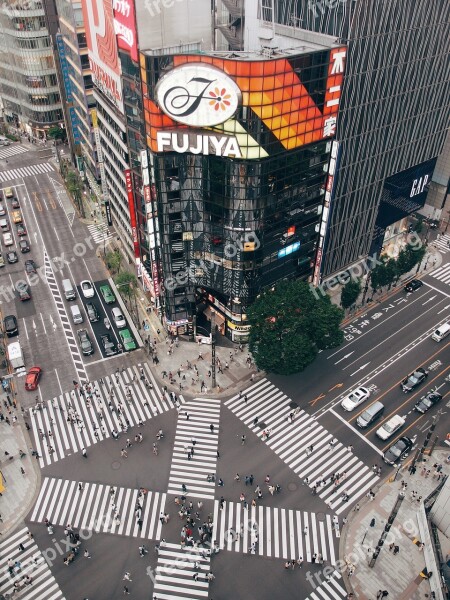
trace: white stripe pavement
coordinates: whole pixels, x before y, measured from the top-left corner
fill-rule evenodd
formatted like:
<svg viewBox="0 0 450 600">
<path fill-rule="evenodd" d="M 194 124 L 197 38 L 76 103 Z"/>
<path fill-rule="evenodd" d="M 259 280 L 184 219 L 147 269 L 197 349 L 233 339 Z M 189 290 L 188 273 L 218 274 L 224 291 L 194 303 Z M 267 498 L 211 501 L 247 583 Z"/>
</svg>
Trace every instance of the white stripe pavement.
<svg viewBox="0 0 450 600">
<path fill-rule="evenodd" d="M 44 403 L 45 408 L 38 411 L 33 408 L 30 409 L 31 423 L 36 449 L 41 457 L 39 461 L 41 468 L 70 455 L 110 437 L 113 430 L 121 432 L 122 427 L 128 423 L 130 427 L 146 421 L 169 410 L 174 405 L 159 390 L 148 365 L 144 363 L 145 376 L 153 387 L 148 389 L 140 378 L 139 366 L 129 367 L 119 374 L 117 383 L 115 374 L 104 378 L 104 383 L 92 382 L 93 393 L 99 395 L 88 401 L 77 392 L 66 393 L 50 401 Z M 127 388 L 132 392 L 131 401 L 126 400 Z M 69 413 L 77 416 L 75 421 L 70 419 Z M 110 401 L 110 389 L 114 389 L 114 395 Z M 111 401 L 111 407 L 107 404 Z"/>
<path fill-rule="evenodd" d="M 69 522 L 74 529 L 86 529 L 101 533 L 108 533 L 136 537 L 146 539 L 160 540 L 163 525 L 159 519 L 160 514 L 165 512 L 166 493 L 148 491 L 144 494 L 139 495 L 139 490 L 108 485 L 66 480 L 46 477 L 43 481 L 40 492 L 29 521 L 42 523 L 47 519 L 55 526 L 66 526 Z M 142 509 L 136 512 L 138 502 Z"/>
<path fill-rule="evenodd" d="M 257 435 L 302 479 L 308 478 L 308 485 L 312 488 L 317 484 L 317 494 L 338 515 L 349 507 L 342 497 L 344 490 L 349 496 L 352 503 L 375 485 L 379 478 L 338 440 L 330 449 L 330 441 L 336 438 L 304 410 L 298 409 L 293 421 L 288 418 L 293 409 L 290 405 L 293 401 L 267 380 L 263 379 L 243 392 L 242 397 L 234 396 L 224 404 Z M 264 431 L 271 432 L 266 440 L 263 435 Z M 313 446 L 313 453 L 306 452 L 309 446 Z M 247 395 L 247 404 L 243 399 Z M 336 474 L 339 474 L 339 478 L 333 478 Z"/>
<path fill-rule="evenodd" d="M 448 234 L 440 234 L 439 237 L 434 240 L 434 241 L 430 243 L 435 247 L 443 254 L 450 252 L 450 235 Z"/>
<path fill-rule="evenodd" d="M 0 150 L 0 159 L 6 159 L 21 153 L 27 152 L 28 149 L 22 146 L 18 145 L 12 145 L 8 147 L 1 147 Z"/>
<path fill-rule="evenodd" d="M 104 222 L 97 224 L 92 224 L 88 225 L 88 229 L 94 241 L 99 244 L 112 238 L 113 234 L 108 228 L 108 227 Z"/>
<path fill-rule="evenodd" d="M 447 284 L 450 284 L 450 263 L 447 263 L 430 273 L 431 276 Z"/>
<path fill-rule="evenodd" d="M 338 600 L 347 598 L 347 592 L 344 586 L 342 576 L 337 570 L 332 575 L 326 578 L 322 573 L 317 574 L 320 576 L 319 582 L 321 582 L 304 600 Z"/>
<path fill-rule="evenodd" d="M 25 586 L 23 591 L 18 592 L 14 597 L 30 600 L 65 600 L 63 595 L 44 558 L 34 540 L 29 538 L 27 534 L 28 530 L 24 528 L 16 532 L 0 544 L 0 568 L 2 575 L 0 582 L 0 597 L 13 597 L 14 581 L 21 582 L 22 578 L 27 575 L 31 578 L 33 584 Z M 15 571 L 14 575 L 10 575 L 8 569 L 8 562 L 10 558 L 13 562 L 20 561 L 20 570 Z M 18 544 L 23 544 L 25 550 L 21 551 Z"/>
<path fill-rule="evenodd" d="M 184 403 L 179 411 L 169 481 L 168 493 L 180 494 L 182 484 L 186 485 L 189 497 L 214 499 L 215 483 L 206 481 L 208 474 L 215 474 L 216 469 L 221 400 L 200 398 Z M 188 454 L 193 448 L 193 456 L 188 460 Z M 215 428 L 211 431 L 210 425 Z"/>
<path fill-rule="evenodd" d="M 182 551 L 179 544 L 165 543 L 159 550 L 153 593 L 153 597 L 159 600 L 207 600 L 209 596 L 209 583 L 206 577 L 210 571 L 210 556 L 202 556 L 202 549 L 197 550 L 187 547 Z M 194 573 L 198 573 L 198 581 L 194 579 Z"/>
<path fill-rule="evenodd" d="M 269 507 L 260 505 L 255 507 L 250 505 L 245 509 L 242 503 L 225 502 L 221 511 L 220 502 L 216 500 L 214 509 L 215 537 L 220 547 L 227 550 L 236 552 L 251 553 L 252 544 L 256 543 L 256 554 L 261 556 L 286 559 L 297 559 L 301 556 L 305 562 L 312 562 L 313 555 L 321 554 L 324 560 L 333 565 L 336 563 L 337 548 L 335 547 L 334 526 L 331 516 L 320 513 L 323 518 L 317 514 L 304 511 Z"/>
<path fill-rule="evenodd" d="M 54 171 L 54 166 L 50 163 L 41 163 L 39 164 L 31 165 L 27 166 L 0 172 L 0 182 L 4 182 L 25 177 L 37 175 Z"/>
</svg>

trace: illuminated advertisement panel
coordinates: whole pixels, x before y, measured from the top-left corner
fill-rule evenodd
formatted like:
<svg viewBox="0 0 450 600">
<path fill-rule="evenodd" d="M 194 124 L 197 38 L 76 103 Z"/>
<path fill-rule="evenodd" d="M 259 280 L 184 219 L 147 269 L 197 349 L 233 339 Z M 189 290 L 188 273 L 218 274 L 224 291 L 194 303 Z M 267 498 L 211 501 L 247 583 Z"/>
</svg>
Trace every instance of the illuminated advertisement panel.
<svg viewBox="0 0 450 600">
<path fill-rule="evenodd" d="M 136 62 L 138 61 L 138 50 L 136 30 L 134 0 L 113 0 L 114 27 L 117 37 L 117 43 L 119 48 L 130 53 L 132 60 Z"/>
<path fill-rule="evenodd" d="M 144 98 L 145 117 L 149 148 L 155 152 L 172 152 L 211 155 L 249 159 L 259 159 L 334 136 L 345 65 L 346 47 L 341 47 L 327 51 L 270 60 L 249 61 L 222 59 L 217 57 L 181 55 L 173 57 L 174 67 L 160 78 L 153 93 L 144 84 Z M 318 54 L 324 66 L 317 69 Z M 261 124 L 255 128 L 255 119 Z M 141 66 L 145 73 L 145 60 Z"/>
<path fill-rule="evenodd" d="M 123 113 L 122 87 L 120 76 L 121 72 L 118 54 L 112 0 L 82 0 L 82 5 L 89 59 L 93 82 L 104 95 Z"/>
</svg>

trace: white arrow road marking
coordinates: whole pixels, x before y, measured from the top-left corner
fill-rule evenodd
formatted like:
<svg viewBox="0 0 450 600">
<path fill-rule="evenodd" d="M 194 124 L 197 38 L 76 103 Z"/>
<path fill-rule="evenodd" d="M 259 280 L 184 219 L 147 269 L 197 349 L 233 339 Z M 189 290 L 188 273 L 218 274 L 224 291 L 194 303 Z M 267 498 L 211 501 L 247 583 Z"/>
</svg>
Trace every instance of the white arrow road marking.
<svg viewBox="0 0 450 600">
<path fill-rule="evenodd" d="M 333 364 L 337 365 L 338 364 L 349 357 L 355 352 L 353 351 L 351 352 L 346 355 L 341 359 Z"/>
<path fill-rule="evenodd" d="M 369 362 L 365 364 L 360 367 L 354 372 L 351 374 L 349 375 L 352 376 L 356 374 L 360 371 L 366 368 L 370 363 L 370 360 Z M 345 366 L 344 369 L 346 368 Z"/>
<path fill-rule="evenodd" d="M 422 305 L 425 305 L 434 300 L 437 296 L 434 296 L 430 298 L 429 299 L 422 303 Z"/>
</svg>

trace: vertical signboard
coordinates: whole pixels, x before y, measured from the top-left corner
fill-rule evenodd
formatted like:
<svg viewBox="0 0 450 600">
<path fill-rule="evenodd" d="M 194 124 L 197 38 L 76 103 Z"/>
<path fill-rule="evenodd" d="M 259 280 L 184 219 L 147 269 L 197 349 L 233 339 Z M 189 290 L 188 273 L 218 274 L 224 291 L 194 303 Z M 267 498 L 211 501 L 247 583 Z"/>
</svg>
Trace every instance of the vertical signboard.
<svg viewBox="0 0 450 600">
<path fill-rule="evenodd" d="M 138 54 L 135 17 L 135 13 L 134 0 L 113 0 L 114 24 L 115 31 L 117 38 L 118 47 L 130 53 L 131 58 L 134 62 L 138 62 Z"/>
<path fill-rule="evenodd" d="M 95 144 L 96 144 L 97 155 L 102 189 L 103 201 L 108 222 L 108 226 L 112 226 L 111 210 L 109 204 L 109 196 L 104 165 L 102 149 L 96 109 L 92 109 L 90 112 L 93 130 Z"/>
<path fill-rule="evenodd" d="M 69 114 L 74 142 L 77 144 L 81 142 L 81 137 L 78 126 L 79 122 L 75 109 L 72 105 L 73 101 L 72 86 L 69 74 L 69 65 L 66 58 L 66 51 L 63 35 L 59 33 L 56 36 L 56 41 L 62 74 L 66 99 L 69 106 Z"/>
<path fill-rule="evenodd" d="M 134 253 L 137 260 L 136 261 L 137 265 L 140 261 L 140 256 L 138 238 L 134 196 L 131 170 L 127 168 L 124 172 L 126 180 L 126 187 L 128 199 L 130 218 L 131 227 L 132 231 L 132 236 L 134 249 Z"/>
</svg>

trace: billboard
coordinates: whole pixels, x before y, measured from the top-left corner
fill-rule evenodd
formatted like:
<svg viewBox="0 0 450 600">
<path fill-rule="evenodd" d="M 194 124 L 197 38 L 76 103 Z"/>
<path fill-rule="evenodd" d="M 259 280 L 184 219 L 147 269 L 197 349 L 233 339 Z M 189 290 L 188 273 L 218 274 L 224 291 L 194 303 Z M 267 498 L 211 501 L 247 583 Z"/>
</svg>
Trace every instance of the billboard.
<svg viewBox="0 0 450 600">
<path fill-rule="evenodd" d="M 126 182 L 126 188 L 128 199 L 130 219 L 132 234 L 133 244 L 134 248 L 134 252 L 136 259 L 140 259 L 139 244 L 138 240 L 137 225 L 133 187 L 132 174 L 130 168 L 124 171 Z M 137 265 L 139 260 L 136 260 Z"/>
<path fill-rule="evenodd" d="M 82 0 L 83 15 L 85 26 L 89 60 L 92 73 L 92 80 L 97 87 L 120 112 L 124 112 L 122 95 L 121 72 L 117 46 L 112 0 Z"/>
<path fill-rule="evenodd" d="M 134 0 L 113 0 L 114 27 L 117 38 L 117 43 L 119 48 L 130 53 L 130 55 L 133 61 L 138 62 L 138 50 L 136 30 Z"/>
</svg>

